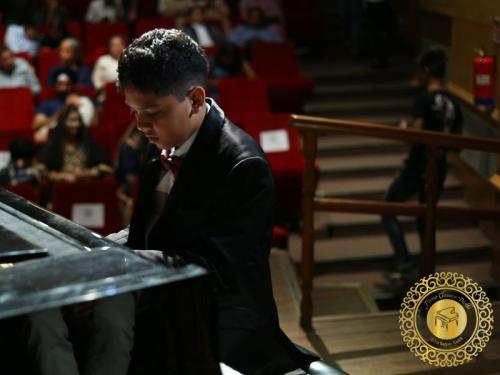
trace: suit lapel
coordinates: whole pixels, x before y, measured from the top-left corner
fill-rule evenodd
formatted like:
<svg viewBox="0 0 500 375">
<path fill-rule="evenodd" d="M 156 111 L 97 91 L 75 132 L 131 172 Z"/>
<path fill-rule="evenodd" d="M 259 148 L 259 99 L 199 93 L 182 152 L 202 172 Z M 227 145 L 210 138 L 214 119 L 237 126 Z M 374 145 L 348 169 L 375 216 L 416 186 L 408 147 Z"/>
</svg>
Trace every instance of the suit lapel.
<svg viewBox="0 0 500 375">
<path fill-rule="evenodd" d="M 214 154 L 208 151 L 214 147 L 214 143 L 218 138 L 224 122 L 224 114 L 213 100 L 209 99 L 210 108 L 190 149 L 184 160 L 175 182 L 171 190 L 163 211 L 162 218 L 168 218 L 172 211 L 180 204 L 191 189 L 188 185 L 194 183 L 203 183 L 202 179 L 210 165 L 210 159 Z M 188 195 L 187 199 L 191 198 Z"/>
</svg>

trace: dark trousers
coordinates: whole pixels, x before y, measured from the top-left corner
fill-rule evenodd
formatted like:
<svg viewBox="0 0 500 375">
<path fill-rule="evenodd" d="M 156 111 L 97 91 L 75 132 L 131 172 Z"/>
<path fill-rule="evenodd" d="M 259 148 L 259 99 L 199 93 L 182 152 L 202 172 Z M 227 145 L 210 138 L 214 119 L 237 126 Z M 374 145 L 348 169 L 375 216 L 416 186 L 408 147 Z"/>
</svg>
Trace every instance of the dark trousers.
<svg viewBox="0 0 500 375">
<path fill-rule="evenodd" d="M 405 166 L 390 186 L 383 199 L 388 202 L 404 202 L 410 199 L 412 196 L 417 195 L 419 203 L 426 203 L 426 191 L 425 174 L 409 166 Z M 404 264 L 410 260 L 410 253 L 409 253 L 401 224 L 396 216 L 382 216 L 382 222 L 389 237 L 395 256 L 396 264 Z M 441 195 L 446 174 L 446 161 L 438 161 L 437 198 Z M 424 230 L 424 219 L 421 217 L 417 217 L 417 227 L 419 234 L 422 247 L 422 242 Z"/>
</svg>

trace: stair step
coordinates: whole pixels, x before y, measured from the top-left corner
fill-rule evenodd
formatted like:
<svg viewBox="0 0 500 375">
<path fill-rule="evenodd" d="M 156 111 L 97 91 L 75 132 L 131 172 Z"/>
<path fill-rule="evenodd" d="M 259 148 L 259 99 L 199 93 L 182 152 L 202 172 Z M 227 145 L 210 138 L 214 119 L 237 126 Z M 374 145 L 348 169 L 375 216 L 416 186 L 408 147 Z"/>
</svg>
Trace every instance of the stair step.
<svg viewBox="0 0 500 375">
<path fill-rule="evenodd" d="M 320 178 L 316 194 L 318 197 L 330 197 L 371 196 L 378 195 L 382 196 L 394 179 L 394 175 L 382 175 L 380 176 L 354 177 L 348 178 Z M 445 181 L 444 188 L 453 190 L 461 188 L 461 184 L 453 174 L 449 173 Z"/>
<path fill-rule="evenodd" d="M 304 113 L 313 114 L 327 114 L 331 115 L 335 114 L 358 113 L 381 113 L 391 113 L 395 112 L 408 113 L 411 106 L 411 101 L 407 98 L 388 99 L 386 98 L 369 98 L 362 100 L 355 100 L 351 99 L 345 100 L 325 100 L 308 102 L 304 106 Z"/>
<path fill-rule="evenodd" d="M 329 226 L 341 227 L 362 226 L 367 226 L 380 224 L 380 216 L 375 214 L 344 213 L 326 212 L 317 212 L 315 215 L 315 227 L 319 230 L 322 228 Z M 440 199 L 437 205 L 459 207 L 468 207 L 467 202 L 462 199 Z M 402 222 L 413 222 L 416 220 L 412 217 L 406 216 L 402 216 L 398 219 Z M 416 203 L 416 199 L 410 202 Z"/>
<path fill-rule="evenodd" d="M 344 172 L 378 170 L 394 170 L 402 167 L 404 159 L 407 157 L 407 153 L 403 152 L 396 152 L 398 153 L 384 154 L 377 154 L 353 155 L 330 157 L 318 157 L 316 160 L 318 166 L 321 174 L 331 174 Z"/>
<path fill-rule="evenodd" d="M 338 84 L 322 84 L 317 81 L 314 91 L 314 98 L 318 100 L 329 98 L 349 98 L 364 99 L 367 97 L 376 95 L 378 97 L 398 97 L 407 96 L 414 97 L 417 89 L 413 86 L 405 82 L 373 82 L 349 83 L 340 85 Z"/>
<path fill-rule="evenodd" d="M 359 235 L 355 237 L 346 237 L 323 239 L 317 239 L 315 242 L 315 263 L 329 262 L 387 258 L 388 259 L 393 255 L 393 251 L 390 245 L 389 240 L 386 234 L 376 234 L 374 235 Z M 437 254 L 458 251 L 462 252 L 467 251 L 473 252 L 491 247 L 490 243 L 478 228 L 460 228 L 458 229 L 437 230 L 436 234 L 437 242 L 436 242 Z M 294 262 L 300 262 L 302 242 L 301 235 L 297 234 L 291 234 L 289 238 L 289 246 L 288 250 L 291 258 Z M 416 231 L 406 233 L 407 244 L 411 253 L 416 254 L 419 252 L 420 246 L 418 235 Z"/>
<path fill-rule="evenodd" d="M 340 154 L 359 155 L 367 153 L 373 155 L 375 151 L 394 152 L 392 151 L 398 152 L 409 149 L 407 144 L 389 139 L 367 137 L 352 135 L 347 135 L 334 133 L 320 135 L 318 138 L 318 154 L 321 155 Z"/>
</svg>

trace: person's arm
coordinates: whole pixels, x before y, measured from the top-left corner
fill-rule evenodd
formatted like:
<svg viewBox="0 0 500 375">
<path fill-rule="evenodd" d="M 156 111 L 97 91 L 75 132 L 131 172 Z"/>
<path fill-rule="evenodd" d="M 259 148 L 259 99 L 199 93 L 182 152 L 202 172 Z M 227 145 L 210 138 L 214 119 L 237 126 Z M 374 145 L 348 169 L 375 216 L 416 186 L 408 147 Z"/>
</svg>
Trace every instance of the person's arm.
<svg viewBox="0 0 500 375">
<path fill-rule="evenodd" d="M 26 84 L 30 87 L 33 94 L 36 95 L 40 92 L 41 88 L 38 79 L 35 74 L 32 67 L 26 62 L 21 59 L 19 59 L 25 70 Z"/>
<path fill-rule="evenodd" d="M 94 68 L 92 74 L 92 81 L 93 85 L 96 90 L 101 90 L 103 87 L 105 83 L 104 79 L 102 78 L 103 66 L 104 62 L 103 61 L 103 56 L 101 56 L 97 61 L 94 66 Z"/>
<path fill-rule="evenodd" d="M 252 79 L 256 79 L 257 77 L 257 75 L 255 71 L 248 61 L 243 61 L 242 66 L 243 64 L 243 72 L 244 72 L 246 77 Z"/>
</svg>

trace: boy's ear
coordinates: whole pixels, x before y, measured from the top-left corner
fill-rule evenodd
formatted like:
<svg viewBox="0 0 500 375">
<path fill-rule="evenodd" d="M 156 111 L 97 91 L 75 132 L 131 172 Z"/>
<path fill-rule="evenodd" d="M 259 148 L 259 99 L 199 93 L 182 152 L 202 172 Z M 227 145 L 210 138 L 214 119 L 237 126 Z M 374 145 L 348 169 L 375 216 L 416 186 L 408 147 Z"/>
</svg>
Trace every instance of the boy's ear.
<svg viewBox="0 0 500 375">
<path fill-rule="evenodd" d="M 192 106 L 190 115 L 197 113 L 201 109 L 199 108 L 204 108 L 206 95 L 205 90 L 202 86 L 196 86 L 191 89 L 189 96 L 190 101 Z"/>
</svg>

